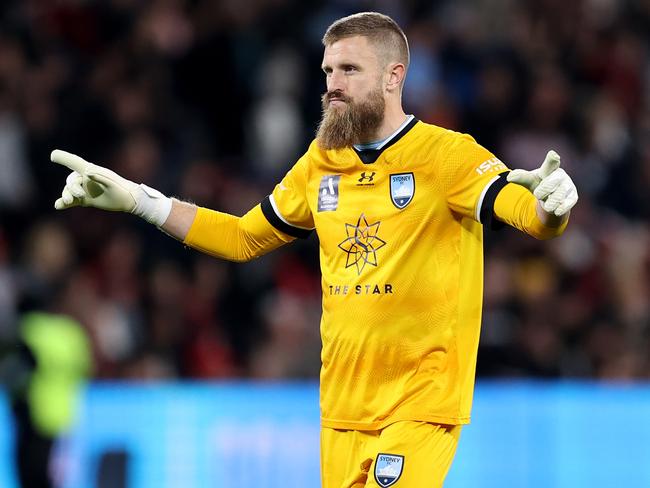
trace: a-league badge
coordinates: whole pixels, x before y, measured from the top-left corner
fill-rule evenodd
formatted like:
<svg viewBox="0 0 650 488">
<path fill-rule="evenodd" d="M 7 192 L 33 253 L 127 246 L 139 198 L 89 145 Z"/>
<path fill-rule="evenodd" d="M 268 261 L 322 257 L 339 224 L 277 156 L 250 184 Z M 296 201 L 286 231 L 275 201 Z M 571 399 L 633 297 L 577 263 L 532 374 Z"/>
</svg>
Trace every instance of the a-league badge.
<svg viewBox="0 0 650 488">
<path fill-rule="evenodd" d="M 337 210 L 339 198 L 339 187 L 340 175 L 326 175 L 322 177 L 319 188 L 318 199 L 318 212 L 329 211 L 333 211 Z"/>
<path fill-rule="evenodd" d="M 390 189 L 391 199 L 393 203 L 398 209 L 402 209 L 410 203 L 414 195 L 415 189 L 415 182 L 413 173 L 403 173 L 399 174 L 390 174 Z"/>
<path fill-rule="evenodd" d="M 385 488 L 394 485 L 398 480 L 402 474 L 404 463 L 404 456 L 400 455 L 388 454 L 379 453 L 377 457 L 375 464 L 374 474 L 375 480 L 382 488 Z"/>
</svg>

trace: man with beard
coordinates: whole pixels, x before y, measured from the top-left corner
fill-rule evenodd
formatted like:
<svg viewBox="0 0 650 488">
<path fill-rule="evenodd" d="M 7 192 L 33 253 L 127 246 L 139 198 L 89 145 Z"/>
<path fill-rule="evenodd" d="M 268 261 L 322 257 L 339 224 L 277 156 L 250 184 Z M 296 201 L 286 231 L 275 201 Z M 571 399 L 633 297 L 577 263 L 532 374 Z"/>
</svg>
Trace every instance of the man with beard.
<svg viewBox="0 0 650 488">
<path fill-rule="evenodd" d="M 575 185 L 559 165 L 559 156 L 551 150 L 539 169 L 509 171 L 503 163 L 469 136 L 420 122 L 402 110 L 401 93 L 410 58 L 405 34 L 391 18 L 377 13 L 359 13 L 336 21 L 325 32 L 323 66 L 328 90 L 323 96 L 323 117 L 312 145 L 265 200 L 241 218 L 171 199 L 146 186 L 136 184 L 68 152 L 54 151 L 51 159 L 73 170 L 55 207 L 59 210 L 79 205 L 135 213 L 193 248 L 227 260 L 247 261 L 316 230 L 319 237 L 323 289 L 321 396 L 321 461 L 324 488 L 393 486 L 434 488 L 441 486 L 454 456 L 462 425 L 469 423 L 481 317 L 484 225 L 507 223 L 541 240 L 561 235 L 567 224 L 569 212 L 578 199 Z"/>
</svg>

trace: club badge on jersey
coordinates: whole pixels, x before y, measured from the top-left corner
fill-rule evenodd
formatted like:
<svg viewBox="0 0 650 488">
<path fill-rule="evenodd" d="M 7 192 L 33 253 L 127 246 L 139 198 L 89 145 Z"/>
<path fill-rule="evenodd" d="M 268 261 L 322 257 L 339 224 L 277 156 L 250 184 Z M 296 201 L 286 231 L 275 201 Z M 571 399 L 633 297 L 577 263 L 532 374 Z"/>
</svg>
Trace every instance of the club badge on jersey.
<svg viewBox="0 0 650 488">
<path fill-rule="evenodd" d="M 374 474 L 375 480 L 382 488 L 386 488 L 395 484 L 402 474 L 404 463 L 404 456 L 400 455 L 379 453 L 377 457 L 375 464 Z"/>
<path fill-rule="evenodd" d="M 412 201 L 415 190 L 415 182 L 413 173 L 402 173 L 398 174 L 390 174 L 390 189 L 391 199 L 394 205 L 400 210 L 404 208 Z"/>
</svg>

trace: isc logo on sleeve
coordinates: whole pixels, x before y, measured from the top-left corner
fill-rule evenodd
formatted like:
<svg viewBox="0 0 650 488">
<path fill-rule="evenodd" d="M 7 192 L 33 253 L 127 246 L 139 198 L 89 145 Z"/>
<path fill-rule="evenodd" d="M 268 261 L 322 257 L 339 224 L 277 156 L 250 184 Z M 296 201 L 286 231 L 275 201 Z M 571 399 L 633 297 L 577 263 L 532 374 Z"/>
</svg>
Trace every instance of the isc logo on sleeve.
<svg viewBox="0 0 650 488">
<path fill-rule="evenodd" d="M 478 166 L 475 170 L 480 176 L 488 172 L 501 171 L 507 169 L 504 163 L 497 158 L 492 158 L 485 161 Z"/>
</svg>

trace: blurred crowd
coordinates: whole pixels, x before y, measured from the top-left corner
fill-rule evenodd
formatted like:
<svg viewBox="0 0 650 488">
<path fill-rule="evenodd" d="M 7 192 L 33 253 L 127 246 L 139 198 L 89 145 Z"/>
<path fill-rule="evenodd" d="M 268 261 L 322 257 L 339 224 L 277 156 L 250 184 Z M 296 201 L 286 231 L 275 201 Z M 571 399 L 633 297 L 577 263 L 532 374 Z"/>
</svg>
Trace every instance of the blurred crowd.
<svg viewBox="0 0 650 488">
<path fill-rule="evenodd" d="M 541 243 L 512 229 L 486 232 L 485 301 L 478 374 L 483 377 L 636 379 L 650 377 L 650 2 L 646 0 L 441 0 L 437 1 L 289 0 L 4 0 L 0 5 L 0 341 L 12 341 L 18 317 L 26 310 L 43 309 L 70 314 L 86 326 L 92 341 L 97 378 L 315 378 L 319 369 L 320 281 L 316 238 L 295 243 L 252 263 L 234 264 L 213 259 L 186 248 L 136 217 L 80 208 L 59 213 L 52 208 L 68 173 L 48 160 L 54 147 L 72 151 L 130 178 L 201 205 L 241 215 L 262 199 L 308 146 L 320 116 L 322 33 L 335 18 L 363 10 L 378 10 L 394 16 L 409 36 L 412 60 L 404 95 L 405 109 L 422 120 L 469 133 L 511 167 L 536 168 L 550 148 L 558 150 L 581 195 L 563 238 Z"/>
</svg>

